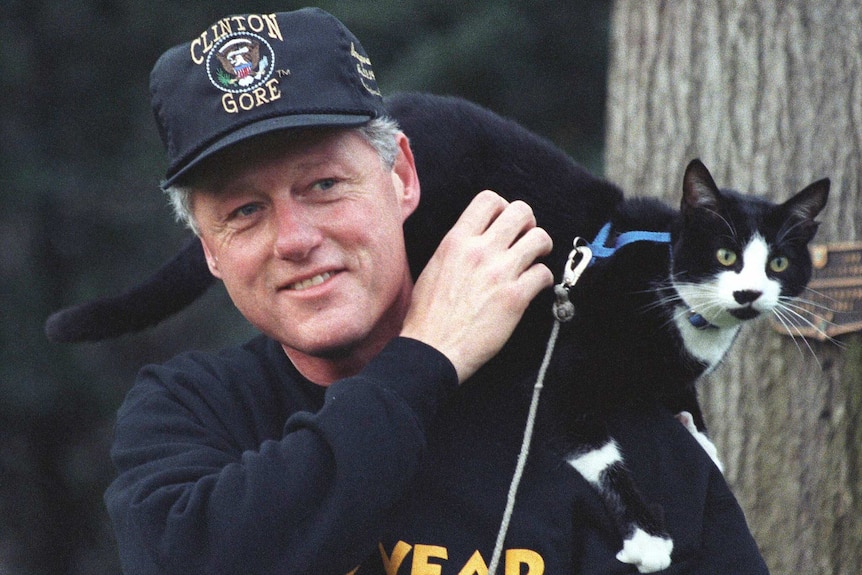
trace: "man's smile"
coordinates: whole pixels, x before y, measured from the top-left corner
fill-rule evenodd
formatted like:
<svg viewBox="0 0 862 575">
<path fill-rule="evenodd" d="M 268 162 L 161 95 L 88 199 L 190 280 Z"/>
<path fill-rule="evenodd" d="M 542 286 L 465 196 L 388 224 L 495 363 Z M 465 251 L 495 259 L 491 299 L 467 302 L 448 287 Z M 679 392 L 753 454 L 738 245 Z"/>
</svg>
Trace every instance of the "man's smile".
<svg viewBox="0 0 862 575">
<path fill-rule="evenodd" d="M 336 272 L 323 272 L 325 273 L 318 274 L 306 279 L 287 285 L 286 289 L 290 291 L 302 291 L 312 287 L 323 283 L 335 275 Z"/>
</svg>

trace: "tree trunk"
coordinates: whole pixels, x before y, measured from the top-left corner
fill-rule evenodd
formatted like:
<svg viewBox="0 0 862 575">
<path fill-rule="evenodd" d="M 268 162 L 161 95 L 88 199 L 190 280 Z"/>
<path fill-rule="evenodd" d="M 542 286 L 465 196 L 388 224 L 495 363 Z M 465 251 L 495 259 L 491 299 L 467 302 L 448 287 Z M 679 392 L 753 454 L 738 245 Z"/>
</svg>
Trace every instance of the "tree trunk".
<svg viewBox="0 0 862 575">
<path fill-rule="evenodd" d="M 862 241 L 862 0 L 737 0 L 617 1 L 613 12 L 605 173 L 631 195 L 657 196 L 678 204 L 684 167 L 689 160 L 699 156 L 710 169 L 720 187 L 730 187 L 782 201 L 817 178 L 831 177 L 832 189 L 816 243 Z M 765 321 L 744 331 L 721 367 L 698 384 L 710 431 L 726 464 L 726 473 L 773 574 L 857 575 L 862 568 L 862 335 L 841 335 L 836 342 L 805 341 L 778 334 Z"/>
</svg>

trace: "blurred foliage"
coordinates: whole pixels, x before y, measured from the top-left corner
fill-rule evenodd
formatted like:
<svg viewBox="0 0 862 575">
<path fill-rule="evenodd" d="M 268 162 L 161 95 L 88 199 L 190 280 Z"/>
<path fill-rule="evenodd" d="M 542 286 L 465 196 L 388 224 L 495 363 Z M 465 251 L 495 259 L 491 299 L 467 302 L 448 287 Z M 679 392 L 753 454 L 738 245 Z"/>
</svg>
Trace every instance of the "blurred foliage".
<svg viewBox="0 0 862 575">
<path fill-rule="evenodd" d="M 192 38 L 218 18 L 232 13 L 285 11 L 303 5 L 292 1 L 272 3 L 216 0 L 75 0 L 3 0 L 0 4 L 0 87 L 4 96 L 0 122 L 0 239 L 5 249 L 0 252 L 0 495 L 0 573 L 38 575 L 119 573 L 116 551 L 101 495 L 114 474 L 109 459 L 113 414 L 143 363 L 163 361 L 184 348 L 214 349 L 246 339 L 252 333 L 218 287 L 183 313 L 146 332 L 96 344 L 56 345 L 44 339 L 42 324 L 51 311 L 133 286 L 172 254 L 188 234 L 175 223 L 157 185 L 166 163 L 148 104 L 148 73 L 163 50 Z M 386 93 L 409 89 L 462 95 L 516 119 L 560 144 L 587 166 L 600 170 L 609 7 L 605 0 L 586 0 L 573 2 L 481 0 L 446 3 L 424 0 L 380 0 L 376 1 L 330 1 L 317 4 L 341 18 L 362 41 L 373 60 L 380 84 Z"/>
</svg>

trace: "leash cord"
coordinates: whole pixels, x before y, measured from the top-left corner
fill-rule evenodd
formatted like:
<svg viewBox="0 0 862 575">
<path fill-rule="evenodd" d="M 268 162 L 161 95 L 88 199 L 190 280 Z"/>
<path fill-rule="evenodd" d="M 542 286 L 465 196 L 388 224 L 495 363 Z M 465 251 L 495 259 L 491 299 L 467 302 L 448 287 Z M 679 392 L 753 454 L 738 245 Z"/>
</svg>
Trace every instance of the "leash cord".
<svg viewBox="0 0 862 575">
<path fill-rule="evenodd" d="M 500 559 L 505 539 L 514 509 L 517 491 L 526 465 L 535 424 L 540 395 L 543 388 L 545 378 L 559 334 L 561 323 L 570 320 L 574 314 L 574 307 L 568 297 L 568 289 L 573 286 L 592 259 L 592 251 L 581 242 L 580 238 L 576 238 L 565 269 L 563 282 L 555 287 L 556 300 L 553 311 L 555 319 L 542 363 L 540 367 L 534 387 L 521 447 L 513 477 L 508 491 L 506 506 L 488 570 L 488 575 L 495 575 Z"/>
<path fill-rule="evenodd" d="M 560 320 L 555 320 L 543 360 L 534 387 L 523 439 L 515 471 L 509 489 L 507 497 L 507 503 L 488 570 L 489 575 L 495 574 L 500 558 L 505 538 L 514 509 L 516 494 L 525 466 L 530 447 L 532 435 L 535 424 L 536 414 L 546 372 L 553 352 L 560 327 Z"/>
</svg>

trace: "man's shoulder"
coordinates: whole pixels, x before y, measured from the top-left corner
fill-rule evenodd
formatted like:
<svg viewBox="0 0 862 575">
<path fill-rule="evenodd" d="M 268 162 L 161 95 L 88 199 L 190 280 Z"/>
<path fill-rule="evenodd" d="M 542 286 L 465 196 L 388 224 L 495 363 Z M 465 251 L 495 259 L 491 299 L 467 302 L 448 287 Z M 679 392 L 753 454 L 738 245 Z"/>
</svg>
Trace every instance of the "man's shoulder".
<svg viewBox="0 0 862 575">
<path fill-rule="evenodd" d="M 261 376 L 265 377 L 276 372 L 289 375 L 291 371 L 289 362 L 277 342 L 260 334 L 243 344 L 224 348 L 217 351 L 190 350 L 180 353 L 164 363 L 147 365 L 141 371 L 142 375 L 153 372 L 188 378 L 227 382 L 237 378 L 248 380 Z"/>
<path fill-rule="evenodd" d="M 322 399 L 322 391 L 318 393 L 317 387 L 303 379 L 290 362 L 277 342 L 265 336 L 257 336 L 244 344 L 226 348 L 216 352 L 200 351 L 184 352 L 161 364 L 153 364 L 143 367 L 129 396 L 153 395 L 168 396 L 186 405 L 218 410 L 267 411 L 276 407 L 289 411 L 314 409 Z"/>
</svg>

